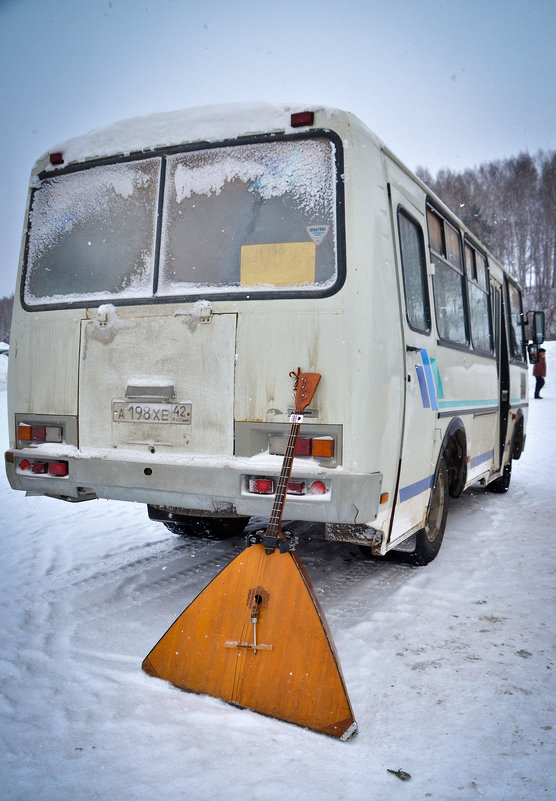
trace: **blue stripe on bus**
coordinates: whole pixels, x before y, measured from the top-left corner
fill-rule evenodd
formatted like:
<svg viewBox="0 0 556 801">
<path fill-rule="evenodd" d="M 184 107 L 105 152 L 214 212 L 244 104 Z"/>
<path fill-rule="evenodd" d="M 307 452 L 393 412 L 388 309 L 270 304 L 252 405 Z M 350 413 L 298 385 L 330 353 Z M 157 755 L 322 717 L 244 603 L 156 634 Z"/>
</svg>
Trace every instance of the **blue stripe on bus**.
<svg viewBox="0 0 556 801">
<path fill-rule="evenodd" d="M 475 406 L 479 408 L 486 406 L 494 406 L 498 405 L 498 399 L 467 400 L 445 401 L 439 401 L 438 405 L 441 408 L 470 407 Z"/>
<path fill-rule="evenodd" d="M 437 365 L 437 361 L 434 357 L 430 357 L 430 361 L 435 381 L 436 386 L 437 398 L 444 398 L 444 394 L 443 387 L 439 370 Z"/>
<path fill-rule="evenodd" d="M 430 408 L 430 403 L 426 380 L 423 368 L 419 365 L 415 365 L 419 386 L 421 392 L 422 402 L 424 408 Z"/>
<path fill-rule="evenodd" d="M 487 461 L 492 461 L 494 454 L 494 450 L 489 451 L 474 457 L 470 459 L 470 467 L 473 468 Z"/>
<path fill-rule="evenodd" d="M 400 502 L 408 500 L 429 489 L 432 485 L 434 476 L 430 476 L 403 488 L 400 488 L 399 493 Z"/>
<path fill-rule="evenodd" d="M 434 379 L 428 354 L 426 348 L 420 348 L 421 357 L 423 362 L 427 384 L 431 405 L 432 410 L 436 411 L 438 409 Z"/>
</svg>

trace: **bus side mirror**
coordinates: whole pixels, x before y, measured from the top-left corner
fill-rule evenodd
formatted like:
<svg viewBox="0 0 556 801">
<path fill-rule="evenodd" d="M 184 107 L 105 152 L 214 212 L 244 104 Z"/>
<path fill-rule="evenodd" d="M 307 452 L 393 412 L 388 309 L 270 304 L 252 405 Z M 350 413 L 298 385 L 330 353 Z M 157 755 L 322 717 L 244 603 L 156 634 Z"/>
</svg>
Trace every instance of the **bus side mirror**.
<svg viewBox="0 0 556 801">
<path fill-rule="evenodd" d="M 531 332 L 534 345 L 539 346 L 544 342 L 545 332 L 545 315 L 543 311 L 533 311 L 532 329 Z"/>
</svg>

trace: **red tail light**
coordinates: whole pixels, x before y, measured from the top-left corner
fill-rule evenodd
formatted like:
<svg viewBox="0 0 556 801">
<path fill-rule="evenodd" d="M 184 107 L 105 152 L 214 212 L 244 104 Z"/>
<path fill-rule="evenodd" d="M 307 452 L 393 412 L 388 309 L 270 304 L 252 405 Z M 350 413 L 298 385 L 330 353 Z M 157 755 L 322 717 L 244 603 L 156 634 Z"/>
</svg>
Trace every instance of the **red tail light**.
<svg viewBox="0 0 556 801">
<path fill-rule="evenodd" d="M 32 441 L 41 442 L 46 442 L 46 426 L 31 426 L 31 437 Z"/>
<path fill-rule="evenodd" d="M 37 460 L 22 459 L 19 463 L 19 469 L 26 472 L 29 471 L 34 474 L 49 475 L 59 477 L 64 477 L 69 475 L 69 464 L 65 461 L 55 462 L 35 461 Z"/>
<path fill-rule="evenodd" d="M 306 480 L 290 480 L 287 490 L 288 495 L 306 496 L 311 495 L 323 495 L 327 493 L 328 489 L 324 482 L 316 480 L 309 484 Z M 275 493 L 275 483 L 274 479 L 266 477 L 257 477 L 259 478 L 248 477 L 248 488 L 249 492 L 254 494 L 269 495 Z"/>
<path fill-rule="evenodd" d="M 297 127 L 308 126 L 313 125 L 314 119 L 314 111 L 304 111 L 300 112 L 292 113 L 290 120 L 291 127 Z"/>
<path fill-rule="evenodd" d="M 294 454 L 296 456 L 311 456 L 319 458 L 333 458 L 335 450 L 335 443 L 333 438 L 329 437 L 316 438 L 298 437 Z M 269 454 L 274 455 L 284 455 L 288 440 L 288 438 L 273 434 L 270 438 Z"/>
<path fill-rule="evenodd" d="M 50 475 L 59 476 L 68 476 L 68 462 L 50 462 L 48 465 L 48 471 Z"/>
<path fill-rule="evenodd" d="M 274 482 L 272 479 L 260 478 L 251 478 L 249 481 L 249 491 L 253 493 L 260 494 L 274 494 Z"/>
</svg>

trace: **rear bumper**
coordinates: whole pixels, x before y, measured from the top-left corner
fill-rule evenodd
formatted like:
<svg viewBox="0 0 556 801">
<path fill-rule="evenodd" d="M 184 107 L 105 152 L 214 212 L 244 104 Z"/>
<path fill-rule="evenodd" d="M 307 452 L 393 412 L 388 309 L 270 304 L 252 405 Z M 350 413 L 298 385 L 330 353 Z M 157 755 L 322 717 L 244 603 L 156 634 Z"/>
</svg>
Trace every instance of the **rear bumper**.
<svg viewBox="0 0 556 801">
<path fill-rule="evenodd" d="M 214 513 L 269 517 L 274 499 L 273 495 L 255 495 L 248 492 L 248 477 L 264 475 L 278 477 L 282 460 L 272 457 L 268 460 L 228 457 L 186 456 L 169 459 L 162 454 L 149 456 L 130 451 L 99 450 L 81 451 L 71 446 L 44 446 L 19 450 L 11 449 L 5 453 L 7 477 L 12 488 L 34 494 L 52 496 L 75 501 L 102 498 L 136 502 Z M 324 495 L 287 496 L 284 514 L 285 518 L 330 523 L 370 523 L 377 517 L 382 481 L 381 473 L 364 474 L 351 472 L 342 468 L 328 469 L 312 462 L 294 460 L 291 480 L 324 481 L 329 489 Z M 68 475 L 64 477 L 31 474 L 19 468 L 22 459 L 63 460 L 68 463 Z"/>
</svg>

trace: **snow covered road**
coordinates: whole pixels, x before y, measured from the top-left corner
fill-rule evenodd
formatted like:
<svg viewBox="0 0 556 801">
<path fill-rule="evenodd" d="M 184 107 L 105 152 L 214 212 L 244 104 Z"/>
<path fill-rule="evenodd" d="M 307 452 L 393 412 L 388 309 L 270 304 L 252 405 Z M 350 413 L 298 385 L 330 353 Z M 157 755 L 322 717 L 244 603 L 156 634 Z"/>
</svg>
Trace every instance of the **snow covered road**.
<svg viewBox="0 0 556 801">
<path fill-rule="evenodd" d="M 190 801 L 350 801 L 404 799 L 532 801 L 556 798 L 553 770 L 556 758 L 555 605 L 554 600 L 556 492 L 552 462 L 556 446 L 556 386 L 548 382 L 542 403 L 532 400 L 526 451 L 514 468 L 511 491 L 500 497 L 476 487 L 451 503 L 444 543 L 438 558 L 426 568 L 361 558 L 357 547 L 323 543 L 318 527 L 302 529 L 299 553 L 317 591 L 333 633 L 359 729 L 358 736 L 345 744 L 208 698 L 184 693 L 141 672 L 141 661 L 175 617 L 241 548 L 242 542 L 178 538 L 148 519 L 143 506 L 101 501 L 73 505 L 11 492 L 3 473 L 0 477 L 0 614 L 2 650 L 0 654 L 0 786 L 7 801 L 45 801 L 186 799 Z M 5 392 L 0 392 L 2 442 L 7 447 Z M 556 362 L 556 343 L 548 343 L 549 382 Z M 407 771 L 412 777 L 405 783 L 387 769 Z"/>
</svg>

